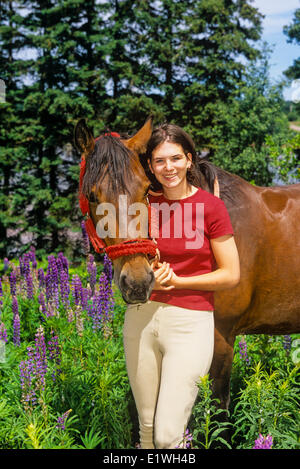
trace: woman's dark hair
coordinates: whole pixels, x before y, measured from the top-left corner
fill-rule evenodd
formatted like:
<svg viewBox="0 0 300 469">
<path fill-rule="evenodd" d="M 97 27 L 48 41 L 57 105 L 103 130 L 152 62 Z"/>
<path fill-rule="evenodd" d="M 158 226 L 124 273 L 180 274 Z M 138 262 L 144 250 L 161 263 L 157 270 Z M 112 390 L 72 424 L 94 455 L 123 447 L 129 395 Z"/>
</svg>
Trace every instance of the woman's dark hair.
<svg viewBox="0 0 300 469">
<path fill-rule="evenodd" d="M 165 123 L 156 128 L 153 132 L 147 146 L 147 149 L 143 163 L 147 176 L 151 182 L 151 188 L 155 191 L 160 191 L 162 187 L 150 170 L 147 162 L 149 158 L 151 161 L 152 153 L 156 147 L 166 141 L 181 145 L 186 156 L 189 152 L 192 156 L 192 164 L 187 173 L 187 179 L 189 183 L 195 186 L 207 189 L 213 193 L 214 183 L 216 172 L 213 165 L 207 161 L 199 157 L 196 151 L 194 142 L 190 136 L 180 127 L 174 124 Z"/>
</svg>

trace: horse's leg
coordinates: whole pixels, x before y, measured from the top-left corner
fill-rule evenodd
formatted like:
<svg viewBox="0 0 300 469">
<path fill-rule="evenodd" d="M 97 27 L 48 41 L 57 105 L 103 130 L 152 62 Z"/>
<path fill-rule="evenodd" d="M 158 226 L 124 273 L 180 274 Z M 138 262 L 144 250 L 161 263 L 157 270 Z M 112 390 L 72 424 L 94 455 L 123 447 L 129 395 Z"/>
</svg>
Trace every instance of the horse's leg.
<svg viewBox="0 0 300 469">
<path fill-rule="evenodd" d="M 213 397 L 220 401 L 220 408 L 228 409 L 230 398 L 230 378 L 232 365 L 234 338 L 226 339 L 215 327 L 215 340 L 213 361 L 210 370 L 210 377 L 212 380 Z"/>
</svg>

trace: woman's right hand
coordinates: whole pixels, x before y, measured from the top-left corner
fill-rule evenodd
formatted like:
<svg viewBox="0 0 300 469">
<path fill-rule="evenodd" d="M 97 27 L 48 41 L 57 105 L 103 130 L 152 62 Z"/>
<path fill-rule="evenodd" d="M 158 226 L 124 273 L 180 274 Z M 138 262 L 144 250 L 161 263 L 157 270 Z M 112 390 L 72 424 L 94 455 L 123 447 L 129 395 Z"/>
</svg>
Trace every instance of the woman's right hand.
<svg viewBox="0 0 300 469">
<path fill-rule="evenodd" d="M 153 288 L 155 290 L 162 290 L 166 291 L 171 290 L 175 288 L 173 285 L 168 285 L 168 283 L 171 279 L 174 273 L 172 268 L 171 268 L 169 263 L 164 262 L 162 263 L 156 260 L 151 264 L 155 277 L 155 284 Z"/>
</svg>

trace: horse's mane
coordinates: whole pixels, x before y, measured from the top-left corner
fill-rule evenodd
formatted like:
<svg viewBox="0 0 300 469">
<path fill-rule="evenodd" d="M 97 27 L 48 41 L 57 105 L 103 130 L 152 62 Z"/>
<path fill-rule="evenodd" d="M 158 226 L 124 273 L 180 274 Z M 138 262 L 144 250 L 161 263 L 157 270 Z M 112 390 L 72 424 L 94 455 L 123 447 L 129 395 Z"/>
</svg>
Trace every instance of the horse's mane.
<svg viewBox="0 0 300 469">
<path fill-rule="evenodd" d="M 244 192 L 243 188 L 249 184 L 245 180 L 240 177 L 225 170 L 219 167 L 213 166 L 215 167 L 220 189 L 220 197 L 225 203 L 227 207 L 239 204 L 244 198 Z"/>
<path fill-rule="evenodd" d="M 228 208 L 240 204 L 244 198 L 244 193 L 243 189 L 248 183 L 240 177 L 225 170 L 211 163 L 206 157 L 201 159 L 198 157 L 195 167 L 196 176 L 193 182 L 195 185 L 211 193 L 214 193 L 214 183 L 217 177 L 219 186 L 220 196 Z"/>
<path fill-rule="evenodd" d="M 118 138 L 108 135 L 102 137 L 96 141 L 93 152 L 87 157 L 85 174 L 83 179 L 82 192 L 88 199 L 90 197 L 94 186 L 97 192 L 104 178 L 108 176 L 107 180 L 108 184 L 107 191 L 108 196 L 113 198 L 119 194 L 128 192 L 134 176 L 130 170 L 130 163 L 133 156 L 130 150 Z"/>
</svg>

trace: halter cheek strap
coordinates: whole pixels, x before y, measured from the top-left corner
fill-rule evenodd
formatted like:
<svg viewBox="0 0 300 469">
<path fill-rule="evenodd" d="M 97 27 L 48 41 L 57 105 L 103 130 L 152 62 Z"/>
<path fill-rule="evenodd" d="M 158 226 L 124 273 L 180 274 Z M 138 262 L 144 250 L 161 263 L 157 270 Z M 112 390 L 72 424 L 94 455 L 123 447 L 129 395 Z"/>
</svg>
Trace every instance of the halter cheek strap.
<svg viewBox="0 0 300 469">
<path fill-rule="evenodd" d="M 111 260 L 124 256 L 140 253 L 146 254 L 153 258 L 157 256 L 157 244 L 151 239 L 142 239 L 138 238 L 122 242 L 114 245 L 108 246 L 105 243 L 98 235 L 91 217 L 90 216 L 90 211 L 89 202 L 85 195 L 82 192 L 82 185 L 86 167 L 86 160 L 82 155 L 80 169 L 79 192 L 79 203 L 82 214 L 87 215 L 87 219 L 85 221 L 85 227 L 90 240 L 96 252 L 101 253 L 106 253 Z M 114 132 L 104 134 L 104 136 L 110 135 L 113 137 L 119 138 L 120 134 Z M 150 219 L 150 204 L 149 206 L 149 221 Z M 95 139 L 96 141 L 103 136 L 101 136 Z"/>
</svg>

